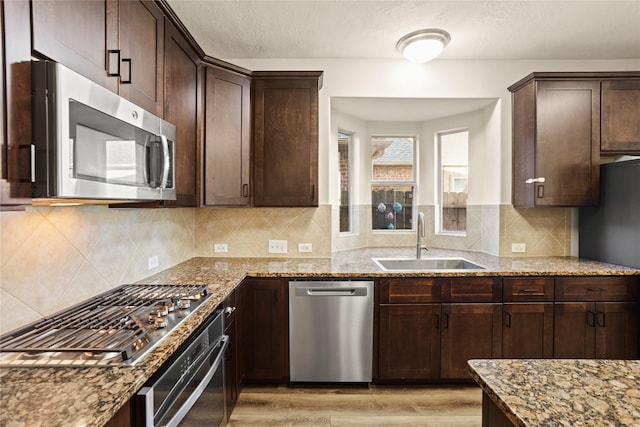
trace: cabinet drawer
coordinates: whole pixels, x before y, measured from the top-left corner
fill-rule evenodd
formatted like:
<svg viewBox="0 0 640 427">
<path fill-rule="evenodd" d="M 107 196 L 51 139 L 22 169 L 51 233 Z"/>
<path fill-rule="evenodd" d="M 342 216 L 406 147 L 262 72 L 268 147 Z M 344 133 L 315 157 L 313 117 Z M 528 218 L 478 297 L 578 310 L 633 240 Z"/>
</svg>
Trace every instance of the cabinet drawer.
<svg viewBox="0 0 640 427">
<path fill-rule="evenodd" d="M 553 301 L 554 295 L 554 282 L 553 278 L 545 277 L 525 277 L 521 278 L 503 278 L 503 300 L 506 302 L 526 302 Z"/>
<path fill-rule="evenodd" d="M 442 302 L 443 289 L 448 288 L 450 280 L 438 278 L 422 278 L 418 279 L 414 278 L 389 278 L 380 280 L 380 302 L 389 304 L 398 303 L 419 303 Z"/>
<path fill-rule="evenodd" d="M 610 276 L 602 276 L 600 277 L 564 277 L 555 279 L 555 299 L 558 301 L 637 301 L 637 294 L 638 279 L 634 276 L 624 276 L 620 277 Z"/>
<path fill-rule="evenodd" d="M 502 279 L 491 277 L 471 277 L 469 278 L 455 278 L 451 279 L 451 284 L 449 288 L 445 289 L 444 296 L 445 300 L 452 302 L 502 302 Z"/>
</svg>

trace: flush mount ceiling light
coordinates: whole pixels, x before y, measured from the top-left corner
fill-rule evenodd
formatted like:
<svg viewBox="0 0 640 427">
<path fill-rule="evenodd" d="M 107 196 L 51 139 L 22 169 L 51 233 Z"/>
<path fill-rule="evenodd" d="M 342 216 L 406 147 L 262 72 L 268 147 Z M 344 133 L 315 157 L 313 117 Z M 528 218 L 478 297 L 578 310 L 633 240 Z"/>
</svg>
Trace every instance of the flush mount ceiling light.
<svg viewBox="0 0 640 427">
<path fill-rule="evenodd" d="M 443 30 L 437 29 L 422 29 L 410 33 L 401 38 L 396 45 L 397 50 L 401 52 L 406 59 L 412 62 L 421 63 L 429 61 L 440 55 L 444 48 L 449 42 L 451 37 L 449 33 Z"/>
</svg>

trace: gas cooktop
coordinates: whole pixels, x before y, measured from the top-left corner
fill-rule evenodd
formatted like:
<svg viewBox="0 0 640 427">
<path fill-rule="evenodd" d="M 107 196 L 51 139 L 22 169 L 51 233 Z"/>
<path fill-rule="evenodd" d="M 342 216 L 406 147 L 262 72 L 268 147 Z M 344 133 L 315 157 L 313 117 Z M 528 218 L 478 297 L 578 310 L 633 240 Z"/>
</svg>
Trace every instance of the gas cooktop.
<svg viewBox="0 0 640 427">
<path fill-rule="evenodd" d="M 107 366 L 132 365 L 162 340 L 173 329 L 184 321 L 211 296 L 206 286 L 198 285 L 123 285 L 60 312 L 8 333 L 0 337 L 0 366 L 88 366 L 103 365 Z"/>
</svg>

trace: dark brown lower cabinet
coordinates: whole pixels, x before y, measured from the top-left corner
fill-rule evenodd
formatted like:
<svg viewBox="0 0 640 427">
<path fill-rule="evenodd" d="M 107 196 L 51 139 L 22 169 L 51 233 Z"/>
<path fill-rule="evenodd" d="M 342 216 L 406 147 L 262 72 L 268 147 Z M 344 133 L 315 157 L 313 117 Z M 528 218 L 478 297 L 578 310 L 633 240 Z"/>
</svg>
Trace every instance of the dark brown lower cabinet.
<svg viewBox="0 0 640 427">
<path fill-rule="evenodd" d="M 379 309 L 379 334 L 378 375 L 380 379 L 389 380 L 424 380 L 438 378 L 440 373 L 440 320 L 441 304 L 399 304 L 395 305 L 381 305 Z"/>
<path fill-rule="evenodd" d="M 229 339 L 229 343 L 225 351 L 224 359 L 225 383 L 225 408 L 228 421 L 236 404 L 240 391 L 238 381 L 238 336 L 237 331 L 238 327 L 237 316 L 237 305 L 236 296 L 237 290 L 235 290 L 223 301 L 224 319 L 224 333 Z"/>
<path fill-rule="evenodd" d="M 132 404 L 134 398 L 128 400 L 105 425 L 104 427 L 127 427 L 134 426 L 134 414 Z"/>
<path fill-rule="evenodd" d="M 243 313 L 241 317 L 243 324 L 243 341 L 241 349 L 245 365 L 245 378 L 247 383 L 270 383 L 274 384 L 289 383 L 288 328 L 288 304 L 287 281 L 283 279 L 251 279 L 244 280 L 243 300 Z"/>
<path fill-rule="evenodd" d="M 496 358 L 501 356 L 501 331 L 502 304 L 496 303 L 481 303 L 477 304 L 442 304 L 441 361 L 441 379 L 471 379 L 468 369 L 467 360 L 472 359 Z"/>
<path fill-rule="evenodd" d="M 622 359 L 634 359 L 638 357 L 638 329 L 637 302 L 563 302 L 554 304 L 554 358 L 599 358 Z"/>
<path fill-rule="evenodd" d="M 553 358 L 553 303 L 505 303 L 503 307 L 502 346 L 502 357 L 507 358 Z"/>
<path fill-rule="evenodd" d="M 377 381 L 388 383 L 395 380 L 405 382 L 418 382 L 432 380 L 470 380 L 467 363 L 468 359 L 492 358 L 501 357 L 501 304 L 399 304 L 397 305 L 381 305 L 379 309 L 378 373 Z"/>
<path fill-rule="evenodd" d="M 505 415 L 503 411 L 491 399 L 487 394 L 483 392 L 482 407 L 482 427 L 513 427 L 514 425 Z"/>
</svg>

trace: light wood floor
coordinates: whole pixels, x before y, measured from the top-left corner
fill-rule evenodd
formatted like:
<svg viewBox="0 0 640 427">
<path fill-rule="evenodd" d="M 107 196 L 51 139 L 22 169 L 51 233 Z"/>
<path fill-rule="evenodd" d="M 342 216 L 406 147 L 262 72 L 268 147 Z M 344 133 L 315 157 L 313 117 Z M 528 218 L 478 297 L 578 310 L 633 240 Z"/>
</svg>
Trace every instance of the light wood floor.
<svg viewBox="0 0 640 427">
<path fill-rule="evenodd" d="M 482 395 L 479 387 L 422 387 L 410 388 L 365 386 L 332 388 L 311 387 L 244 387 L 227 426 L 315 426 L 319 427 L 350 426 L 386 426 L 463 427 L 481 427 Z"/>
</svg>

